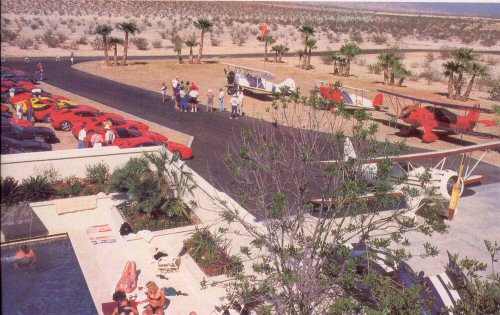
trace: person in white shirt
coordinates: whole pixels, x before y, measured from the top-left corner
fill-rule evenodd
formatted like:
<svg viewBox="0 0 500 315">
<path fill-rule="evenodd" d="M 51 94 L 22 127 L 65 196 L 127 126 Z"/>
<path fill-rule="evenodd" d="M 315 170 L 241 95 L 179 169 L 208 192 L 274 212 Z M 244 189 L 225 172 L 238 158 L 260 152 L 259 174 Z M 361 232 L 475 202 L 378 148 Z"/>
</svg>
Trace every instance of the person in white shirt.
<svg viewBox="0 0 500 315">
<path fill-rule="evenodd" d="M 244 96 L 243 92 L 243 88 L 240 87 L 240 88 L 237 94 L 238 100 L 237 112 L 238 116 L 243 116 L 243 110 L 242 112 L 243 104 L 243 100 Z"/>
<path fill-rule="evenodd" d="M 238 119 L 238 115 L 237 111 L 238 105 L 239 102 L 237 97 L 234 94 L 230 100 L 231 108 L 231 112 L 230 119 L 236 118 L 237 119 Z"/>
<path fill-rule="evenodd" d="M 82 128 L 79 132 L 78 137 L 78 149 L 86 148 L 85 147 L 85 140 L 87 136 L 86 128 L 86 124 L 84 123 L 82 126 Z"/>
<path fill-rule="evenodd" d="M 110 129 L 109 125 L 106 125 L 105 127 L 106 131 L 105 136 L 105 143 L 108 144 L 112 144 L 115 139 L 116 136 L 115 136 L 114 132 Z"/>
<path fill-rule="evenodd" d="M 197 112 L 197 102 L 198 104 L 197 98 L 199 94 L 197 90 L 194 89 L 189 92 L 190 103 L 191 105 L 191 112 Z"/>
<path fill-rule="evenodd" d="M 22 120 L 23 118 L 23 107 L 22 103 L 18 102 L 17 104 L 16 102 L 16 113 L 18 117 L 18 119 Z"/>
<path fill-rule="evenodd" d="M 225 110 L 224 105 L 224 98 L 225 94 L 222 88 L 220 88 L 219 96 L 218 99 L 219 97 L 220 107 L 220 111 L 223 112 Z"/>
<path fill-rule="evenodd" d="M 177 75 L 176 78 L 172 80 L 172 84 L 173 96 L 175 96 L 175 90 L 177 87 L 179 83 Z"/>
</svg>

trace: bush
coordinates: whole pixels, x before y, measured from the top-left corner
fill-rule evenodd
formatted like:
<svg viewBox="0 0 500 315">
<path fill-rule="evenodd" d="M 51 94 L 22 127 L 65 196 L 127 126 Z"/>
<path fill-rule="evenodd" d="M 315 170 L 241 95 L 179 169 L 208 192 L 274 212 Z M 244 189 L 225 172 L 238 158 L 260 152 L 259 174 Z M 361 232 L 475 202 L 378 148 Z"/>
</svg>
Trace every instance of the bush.
<svg viewBox="0 0 500 315">
<path fill-rule="evenodd" d="M 111 176 L 109 182 L 109 188 L 120 192 L 124 192 L 129 191 L 132 184 L 131 181 L 139 176 L 143 172 L 147 169 L 148 165 L 146 160 L 142 158 L 131 158 L 124 166 L 115 170 Z"/>
<path fill-rule="evenodd" d="M 153 43 L 152 44 L 153 48 L 162 48 L 162 44 L 161 40 L 155 40 L 151 42 Z"/>
<path fill-rule="evenodd" d="M 34 175 L 46 178 L 49 182 L 51 184 L 53 184 L 61 180 L 61 175 L 57 169 L 55 168 L 53 164 L 48 165 L 36 166 L 34 168 Z"/>
<path fill-rule="evenodd" d="M 17 44 L 20 49 L 28 49 L 32 46 L 34 45 L 34 41 L 32 38 L 26 37 L 21 37 L 17 39 Z"/>
<path fill-rule="evenodd" d="M 90 44 L 94 50 L 102 50 L 103 48 L 103 42 L 102 37 L 98 36 L 96 36 L 92 42 Z"/>
<path fill-rule="evenodd" d="M 38 201 L 45 200 L 49 199 L 54 192 L 52 185 L 49 181 L 47 177 L 42 176 L 38 175 L 36 176 L 31 176 L 28 178 L 23 180 L 22 184 L 22 188 L 24 192 L 25 199 L 29 201 Z"/>
<path fill-rule="evenodd" d="M 496 101 L 500 101 L 500 80 L 494 80 L 491 84 L 491 86 L 489 90 L 490 98 L 491 100 Z"/>
<path fill-rule="evenodd" d="M 23 193 L 22 188 L 18 185 L 18 181 L 13 178 L 9 176 L 4 179 L 0 177 L 1 195 L 1 201 L 2 205 L 7 205 L 7 206 L 15 204 L 23 200 Z"/>
<path fill-rule="evenodd" d="M 374 34 L 371 38 L 372 42 L 373 42 L 377 45 L 381 45 L 385 44 L 388 40 L 388 36 L 386 34 L 380 33 L 376 33 L 378 34 Z"/>
<path fill-rule="evenodd" d="M 86 178 L 93 184 L 103 184 L 108 180 L 109 176 L 109 171 L 110 171 L 109 167 L 106 163 L 102 162 L 99 162 L 93 165 L 87 165 L 86 168 Z"/>
<path fill-rule="evenodd" d="M 1 42 L 11 42 L 15 40 L 17 38 L 18 34 L 18 33 L 11 30 L 1 28 L 1 34 L 0 39 L 1 37 Z"/>
<path fill-rule="evenodd" d="M 350 35 L 350 41 L 357 43 L 355 44 L 360 44 L 364 42 L 364 40 L 362 34 L 359 32 L 355 32 Z"/>
<path fill-rule="evenodd" d="M 72 176 L 67 178 L 54 190 L 56 190 L 56 194 L 61 197 L 66 197 L 79 196 L 82 191 L 83 191 L 84 187 L 84 186 L 80 179 L 74 176 Z"/>
<path fill-rule="evenodd" d="M 76 44 L 81 45 L 88 45 L 87 37 L 85 36 L 81 36 L 76 42 Z"/>
<path fill-rule="evenodd" d="M 377 63 L 375 64 L 368 65 L 368 67 L 369 73 L 376 74 L 378 74 L 377 75 L 382 73 L 382 68 L 380 64 Z"/>
<path fill-rule="evenodd" d="M 419 78 L 422 78 L 426 80 L 429 85 L 432 81 L 437 82 L 441 80 L 441 74 L 436 69 L 429 67 L 430 68 L 426 68 L 423 72 L 420 73 Z"/>
<path fill-rule="evenodd" d="M 142 50 L 148 50 L 148 45 L 149 43 L 147 39 L 143 37 L 135 37 L 131 39 L 131 43 L 135 45 L 137 49 Z"/>
<path fill-rule="evenodd" d="M 51 48 L 55 48 L 60 46 L 59 45 L 61 44 L 61 39 L 59 36 L 55 35 L 53 31 L 52 30 L 48 30 L 43 34 L 42 39 L 42 41 Z"/>
<path fill-rule="evenodd" d="M 196 262 L 204 271 L 209 276 L 215 276 L 227 273 L 231 270 L 232 260 L 227 253 L 229 246 L 229 242 L 223 239 L 221 234 L 213 234 L 206 228 L 201 229 L 197 228 L 196 229 L 188 240 L 186 240 L 185 244 L 190 254 Z"/>
</svg>

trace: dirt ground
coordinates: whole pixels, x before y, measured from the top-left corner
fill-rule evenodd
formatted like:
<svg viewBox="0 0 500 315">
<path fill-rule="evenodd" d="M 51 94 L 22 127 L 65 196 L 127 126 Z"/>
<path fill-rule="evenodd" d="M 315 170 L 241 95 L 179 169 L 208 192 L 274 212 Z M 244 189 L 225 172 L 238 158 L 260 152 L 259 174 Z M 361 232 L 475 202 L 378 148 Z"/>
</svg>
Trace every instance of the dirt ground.
<svg viewBox="0 0 500 315">
<path fill-rule="evenodd" d="M 232 63 L 263 69 L 273 72 L 277 78 L 274 82 L 280 82 L 289 77 L 294 79 L 297 85 L 303 93 L 307 93 L 315 86 L 316 80 L 322 80 L 330 82 L 341 80 L 344 85 L 376 91 L 378 89 L 384 89 L 400 93 L 437 101 L 450 102 L 442 93 L 446 92 L 446 84 L 439 82 L 433 82 L 430 86 L 425 82 L 408 81 L 406 88 L 386 87 L 382 82 L 382 75 L 369 74 L 366 65 L 375 61 L 377 55 L 361 55 L 357 61 L 364 65 L 353 64 L 350 78 L 332 76 L 332 66 L 324 65 L 319 57 L 313 58 L 312 63 L 316 68 L 308 71 L 297 67 L 298 58 L 285 58 L 284 63 L 263 63 L 262 59 L 239 58 L 228 58 L 208 59 L 200 65 L 186 64 L 179 65 L 175 60 L 163 61 L 157 61 L 131 62 L 127 67 L 108 67 L 99 62 L 78 63 L 74 67 L 106 78 L 153 91 L 159 92 L 161 82 L 166 82 L 170 88 L 172 79 L 176 76 L 181 80 L 195 82 L 202 90 L 200 99 L 202 103 L 206 103 L 206 96 L 204 91 L 211 89 L 217 90 L 226 85 L 223 62 Z M 465 145 L 488 142 L 493 140 L 463 135 L 452 135 L 431 144 L 424 143 L 417 137 L 406 137 L 406 143 L 411 146 L 432 150 L 456 148 Z M 250 116 L 267 120 L 272 120 L 272 113 L 269 109 L 272 103 L 269 99 L 247 95 L 244 102 L 244 111 Z M 483 91 L 474 90 L 470 101 L 462 104 L 472 105 L 478 103 L 483 107 L 491 107 L 493 103 L 486 100 L 487 94 Z M 397 129 L 379 123 L 379 136 L 391 140 L 401 140 L 400 136 L 396 135 Z M 425 53 L 406 54 L 405 63 L 410 63 L 417 67 L 417 62 L 421 67 Z M 500 166 L 500 154 L 496 152 L 489 152 L 484 160 Z M 478 131 L 492 133 L 500 136 L 500 127 L 483 127 L 479 126 Z M 387 121 L 388 116 L 383 112 L 372 112 L 373 118 L 377 122 Z M 394 101 L 392 106 L 389 97 L 384 96 L 384 105 L 393 109 Z M 493 119 L 494 115 L 481 115 L 481 119 Z M 370 92 L 363 96 L 372 99 L 376 93 Z M 226 111 L 228 108 L 229 97 L 225 95 Z M 435 60 L 437 66 L 444 60 Z M 343 126 L 344 130 L 349 130 L 349 126 Z M 301 127 L 300 122 L 295 125 Z M 361 58 L 365 61 L 359 62 Z M 498 71 L 495 66 L 494 71 Z"/>
</svg>

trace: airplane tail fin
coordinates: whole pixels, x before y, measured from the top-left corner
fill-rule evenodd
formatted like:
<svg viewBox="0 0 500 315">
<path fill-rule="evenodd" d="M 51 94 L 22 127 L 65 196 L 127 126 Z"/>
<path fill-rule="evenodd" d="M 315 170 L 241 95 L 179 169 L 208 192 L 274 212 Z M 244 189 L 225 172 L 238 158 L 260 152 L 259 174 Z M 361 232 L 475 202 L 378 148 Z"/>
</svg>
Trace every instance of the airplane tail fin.
<svg viewBox="0 0 500 315">
<path fill-rule="evenodd" d="M 355 151 L 352 143 L 348 136 L 346 138 L 344 144 L 344 160 L 346 161 L 350 158 L 357 158 L 357 155 Z"/>
<path fill-rule="evenodd" d="M 475 104 L 472 109 L 467 116 L 466 116 L 469 121 L 477 123 L 477 121 L 479 117 L 479 112 L 480 104 Z"/>
<path fill-rule="evenodd" d="M 380 93 L 375 96 L 375 97 L 372 104 L 378 111 L 383 105 L 383 94 Z"/>
</svg>

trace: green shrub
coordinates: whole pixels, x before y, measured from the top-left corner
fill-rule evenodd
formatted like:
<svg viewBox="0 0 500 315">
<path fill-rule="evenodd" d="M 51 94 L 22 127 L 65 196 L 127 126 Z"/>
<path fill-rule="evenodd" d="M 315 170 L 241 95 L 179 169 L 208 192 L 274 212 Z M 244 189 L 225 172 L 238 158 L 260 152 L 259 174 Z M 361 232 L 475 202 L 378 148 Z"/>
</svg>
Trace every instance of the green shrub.
<svg viewBox="0 0 500 315">
<path fill-rule="evenodd" d="M 17 181 L 9 176 L 4 179 L 0 177 L 1 195 L 1 203 L 4 205 L 12 205 L 17 203 L 23 200 L 23 192 Z"/>
<path fill-rule="evenodd" d="M 50 165 L 46 165 L 36 166 L 34 168 L 34 176 L 38 176 L 43 177 L 47 179 L 49 183 L 53 184 L 61 180 L 61 175 L 58 171 L 54 166 L 53 164 L 48 164 Z"/>
<path fill-rule="evenodd" d="M 24 192 L 26 200 L 31 201 L 38 201 L 45 200 L 49 199 L 51 195 L 55 192 L 51 184 L 47 178 L 39 175 L 35 176 L 32 176 L 22 181 L 22 188 Z"/>
<path fill-rule="evenodd" d="M 111 176 L 109 182 L 109 188 L 121 192 L 125 192 L 129 190 L 132 183 L 140 174 L 148 170 L 148 163 L 145 159 L 141 158 L 131 158 L 124 166 L 115 170 Z"/>
<path fill-rule="evenodd" d="M 99 162 L 93 165 L 87 165 L 86 168 L 86 178 L 93 184 L 103 184 L 108 180 L 109 176 L 109 167 L 106 163 L 102 162 Z"/>
<path fill-rule="evenodd" d="M 2 28 L 1 30 L 1 34 L 0 39 L 1 37 L 1 42 L 11 42 L 15 40 L 17 38 L 18 34 L 17 32 L 10 30 Z"/>
</svg>

